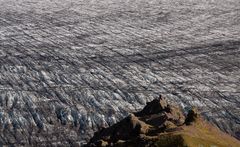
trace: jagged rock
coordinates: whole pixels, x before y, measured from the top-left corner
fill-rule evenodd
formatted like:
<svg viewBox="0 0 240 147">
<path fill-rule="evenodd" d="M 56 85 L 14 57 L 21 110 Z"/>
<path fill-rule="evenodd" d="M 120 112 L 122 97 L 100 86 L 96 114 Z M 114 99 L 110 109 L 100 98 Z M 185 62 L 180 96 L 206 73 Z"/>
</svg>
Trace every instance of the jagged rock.
<svg viewBox="0 0 240 147">
<path fill-rule="evenodd" d="M 165 110 L 167 107 L 168 106 L 166 101 L 165 98 L 164 98 L 160 95 L 158 99 L 154 99 L 153 101 L 147 103 L 147 104 L 142 111 L 135 113 L 137 117 L 138 116 L 142 116 L 146 115 L 155 114 L 159 113 Z"/>
<path fill-rule="evenodd" d="M 139 120 L 134 114 L 131 114 L 128 118 L 130 121 L 130 123 L 132 127 L 131 129 L 135 131 L 136 134 L 143 134 L 147 133 L 148 129 L 149 129 L 149 125 L 148 125 L 144 122 Z"/>
<path fill-rule="evenodd" d="M 143 109 L 142 111 L 138 112 L 135 113 L 135 115 L 139 117 L 139 119 L 144 121 L 149 124 L 153 126 L 160 127 L 162 127 L 165 121 L 169 121 L 175 124 L 176 125 L 180 125 L 184 123 L 185 119 L 185 117 L 182 112 L 179 108 L 175 106 L 169 105 L 164 97 L 160 96 L 159 98 L 147 103 L 147 104 Z"/>
<path fill-rule="evenodd" d="M 91 142 L 96 143 L 100 140 L 108 141 L 110 143 L 114 142 L 115 143 L 120 140 L 125 140 L 128 138 L 130 138 L 138 136 L 141 134 L 143 134 L 147 133 L 150 127 L 151 126 L 142 121 L 137 118 L 134 114 L 130 114 L 130 115 L 120 122 L 116 124 L 111 127 L 107 128 L 95 133 L 93 139 L 92 137 Z"/>
<path fill-rule="evenodd" d="M 165 130 L 169 129 L 173 129 L 177 127 L 178 126 L 173 123 L 174 122 L 168 121 L 167 121 L 164 123 L 164 127 L 167 129 Z"/>
<path fill-rule="evenodd" d="M 167 109 L 169 110 L 165 110 L 169 113 L 166 114 L 169 121 L 172 121 L 174 124 L 179 125 L 183 124 L 185 120 L 185 117 L 182 112 L 178 107 L 169 105 L 168 104 L 168 108 Z"/>
<path fill-rule="evenodd" d="M 107 145 L 119 147 L 133 146 L 140 147 L 147 147 L 151 146 L 158 147 L 163 147 L 186 146 L 192 147 L 197 146 L 229 146 L 238 147 L 240 144 L 240 142 L 234 138 L 222 132 L 218 129 L 203 120 L 195 108 L 191 109 L 188 113 L 186 119 L 185 118 L 181 110 L 175 106 L 167 104 L 166 100 L 160 97 L 159 99 L 156 99 L 151 102 L 147 103 L 146 107 L 144 107 L 142 111 L 131 114 L 126 118 L 110 127 L 97 132 L 86 146 L 103 146 Z"/>
<path fill-rule="evenodd" d="M 199 117 L 199 114 L 196 108 L 192 108 L 194 109 L 189 110 L 185 121 L 185 124 L 190 125 L 190 124 L 195 122 Z"/>
</svg>

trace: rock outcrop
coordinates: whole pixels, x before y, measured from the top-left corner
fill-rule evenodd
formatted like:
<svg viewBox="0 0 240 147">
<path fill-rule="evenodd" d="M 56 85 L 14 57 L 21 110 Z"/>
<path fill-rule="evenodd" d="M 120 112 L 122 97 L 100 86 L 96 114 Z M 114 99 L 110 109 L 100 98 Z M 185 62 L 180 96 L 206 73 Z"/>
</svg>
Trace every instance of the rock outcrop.
<svg viewBox="0 0 240 147">
<path fill-rule="evenodd" d="M 220 131 L 220 130 L 204 120 L 203 119 L 198 112 L 196 108 L 191 109 L 185 117 L 182 111 L 178 107 L 171 105 L 167 103 L 166 99 L 161 96 L 159 98 L 147 103 L 143 110 L 129 115 L 128 117 L 108 128 L 104 128 L 94 134 L 94 135 L 90 141 L 86 146 L 92 147 L 97 146 L 103 147 L 104 146 L 137 146 L 139 147 L 144 146 L 165 147 L 186 146 L 190 147 L 201 146 L 217 146 L 236 147 L 240 146 L 240 142 L 234 138 Z"/>
</svg>

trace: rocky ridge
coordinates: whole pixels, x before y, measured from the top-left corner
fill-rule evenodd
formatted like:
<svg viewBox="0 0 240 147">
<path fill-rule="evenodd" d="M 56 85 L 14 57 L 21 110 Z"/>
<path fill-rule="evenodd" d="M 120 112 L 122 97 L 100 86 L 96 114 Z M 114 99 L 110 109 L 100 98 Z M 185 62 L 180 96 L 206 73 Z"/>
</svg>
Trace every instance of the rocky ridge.
<svg viewBox="0 0 240 147">
<path fill-rule="evenodd" d="M 189 110 L 186 116 L 183 113 L 178 107 L 171 105 L 167 103 L 166 99 L 161 96 L 159 98 L 147 103 L 147 105 L 141 111 L 131 114 L 127 117 L 121 121 L 108 128 L 103 128 L 99 131 L 94 134 L 90 141 L 86 146 L 92 147 L 97 146 L 120 146 L 124 147 L 128 146 L 149 147 L 171 147 L 176 146 L 180 147 L 209 146 L 235 147 L 240 146 L 240 142 L 231 136 L 224 133 L 202 118 L 196 108 Z"/>
</svg>

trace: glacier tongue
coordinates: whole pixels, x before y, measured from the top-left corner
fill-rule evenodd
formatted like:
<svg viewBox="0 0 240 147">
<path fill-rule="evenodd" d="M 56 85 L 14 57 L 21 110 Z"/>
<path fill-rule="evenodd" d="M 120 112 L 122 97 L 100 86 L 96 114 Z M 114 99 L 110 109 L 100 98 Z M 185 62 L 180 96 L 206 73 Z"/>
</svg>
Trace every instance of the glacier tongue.
<svg viewBox="0 0 240 147">
<path fill-rule="evenodd" d="M 214 1 L 180 0 L 119 1 L 119 0 L 88 1 L 76 0 L 72 1 L 68 0 L 0 0 L 0 145 L 30 145 L 45 146 L 50 145 L 79 146 L 90 138 L 97 129 L 113 124 L 120 120 L 131 112 L 139 110 L 148 102 L 162 94 L 166 95 L 170 101 L 177 103 L 187 110 L 189 106 L 196 106 L 203 115 L 221 129 L 239 138 L 240 130 L 239 88 L 240 70 L 240 44 L 239 13 L 240 5 L 238 0 L 227 1 L 223 0 Z"/>
</svg>

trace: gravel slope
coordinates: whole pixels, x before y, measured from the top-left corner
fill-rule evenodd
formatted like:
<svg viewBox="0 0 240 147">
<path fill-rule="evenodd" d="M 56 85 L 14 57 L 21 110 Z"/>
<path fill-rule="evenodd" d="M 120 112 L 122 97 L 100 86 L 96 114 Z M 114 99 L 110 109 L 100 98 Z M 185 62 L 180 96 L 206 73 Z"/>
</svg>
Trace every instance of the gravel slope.
<svg viewBox="0 0 240 147">
<path fill-rule="evenodd" d="M 88 1 L 72 0 L 0 0 L 0 140 L 2 144 L 24 145 L 29 144 L 34 145 L 61 144 L 65 146 L 72 145 L 79 145 L 87 140 L 98 127 L 105 126 L 112 124 L 124 117 L 129 112 L 139 110 L 149 101 L 161 94 L 167 95 L 172 102 L 176 102 L 184 108 L 196 105 L 204 116 L 223 130 L 235 136 L 240 138 L 240 23 L 240 0 L 214 0 L 210 1 L 204 0 L 151 0 L 147 2 L 143 0 L 92 0 Z"/>
</svg>

